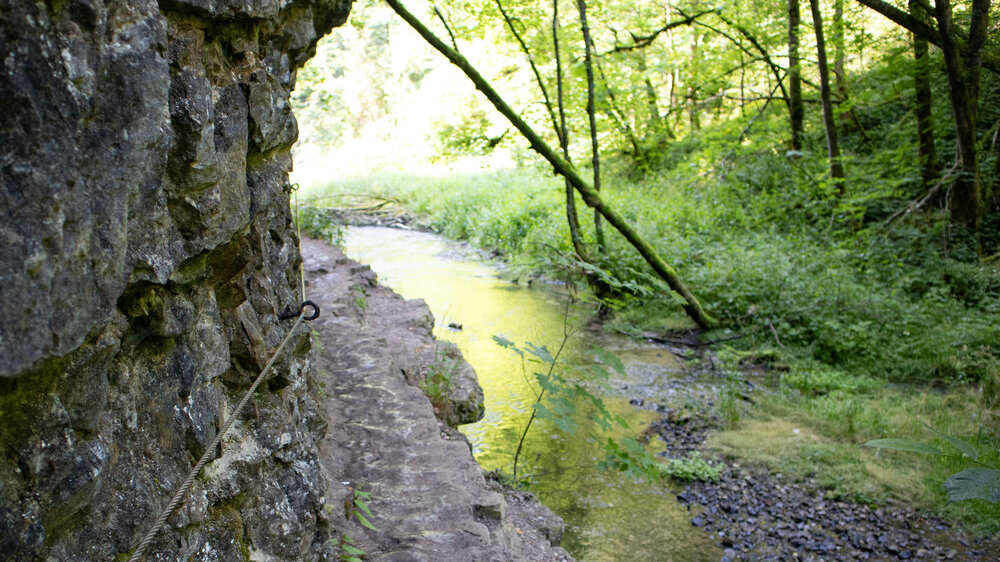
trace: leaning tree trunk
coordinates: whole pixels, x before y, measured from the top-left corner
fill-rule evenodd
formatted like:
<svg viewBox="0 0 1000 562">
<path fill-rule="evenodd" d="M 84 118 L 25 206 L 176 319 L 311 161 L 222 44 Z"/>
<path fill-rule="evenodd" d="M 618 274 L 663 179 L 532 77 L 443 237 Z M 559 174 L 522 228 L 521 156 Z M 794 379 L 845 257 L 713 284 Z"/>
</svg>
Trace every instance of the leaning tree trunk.
<svg viewBox="0 0 1000 562">
<path fill-rule="evenodd" d="M 789 66 L 788 74 L 789 84 L 789 112 L 791 132 L 791 145 L 793 150 L 800 151 L 802 147 L 802 139 L 804 112 L 799 52 L 799 37 L 800 15 L 799 0 L 788 0 L 788 32 Z"/>
<path fill-rule="evenodd" d="M 711 328 L 717 326 L 717 321 L 706 313 L 697 299 L 689 290 L 672 267 L 663 260 L 652 246 L 616 211 L 603 200 L 598 192 L 564 159 L 557 154 L 500 96 L 479 72 L 459 53 L 445 44 L 414 16 L 397 0 L 385 0 L 390 7 L 434 48 L 465 73 L 475 86 L 491 103 L 528 141 L 531 147 L 549 162 L 558 173 L 566 178 L 581 196 L 587 205 L 599 211 L 606 220 L 628 240 L 663 281 L 685 300 L 684 311 L 702 328 Z"/>
<path fill-rule="evenodd" d="M 836 185 L 838 196 L 843 196 L 846 191 L 846 185 L 844 171 L 840 158 L 837 130 L 834 120 L 824 37 L 822 17 L 819 7 L 819 0 L 810 0 L 810 4 L 817 44 L 817 56 L 820 76 L 821 94 L 821 100 L 830 167 L 830 174 Z"/>
</svg>

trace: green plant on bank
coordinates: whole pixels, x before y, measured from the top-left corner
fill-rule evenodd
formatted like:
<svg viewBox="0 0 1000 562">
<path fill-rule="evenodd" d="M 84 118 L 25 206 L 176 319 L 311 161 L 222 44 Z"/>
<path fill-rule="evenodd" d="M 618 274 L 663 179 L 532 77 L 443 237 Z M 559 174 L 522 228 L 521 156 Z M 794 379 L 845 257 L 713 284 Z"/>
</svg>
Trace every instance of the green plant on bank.
<svg viewBox="0 0 1000 562">
<path fill-rule="evenodd" d="M 700 481 L 715 481 L 720 478 L 724 467 L 721 463 L 712 463 L 702 458 L 698 451 L 693 451 L 684 457 L 669 460 L 667 465 L 657 461 L 642 444 L 633 439 L 626 439 L 619 443 L 609 439 L 605 444 L 606 457 L 598 466 L 603 469 L 619 471 L 634 479 L 645 479 L 651 482 L 657 481 L 664 477 L 669 477 L 683 482 Z"/>
<path fill-rule="evenodd" d="M 591 418 L 603 431 L 610 430 L 614 424 L 627 428 L 624 418 L 608 411 L 600 397 L 596 396 L 582 384 L 569 379 L 561 372 L 566 366 L 559 361 L 571 334 L 567 317 L 563 338 L 554 355 L 546 347 L 527 342 L 521 347 L 501 336 L 492 336 L 496 344 L 517 354 L 522 360 L 522 371 L 527 380 L 527 364 L 539 365 L 541 369 L 532 373 L 538 387 L 535 391 L 535 397 L 530 416 L 522 432 L 513 458 L 511 480 L 517 484 L 519 462 L 526 437 L 536 419 L 546 420 L 552 423 L 564 433 L 570 434 L 574 432 L 576 423 L 574 419 L 578 402 L 586 402 L 592 405 L 597 412 Z M 622 373 L 625 367 L 615 355 L 596 347 L 591 353 L 593 358 L 586 370 L 587 380 L 600 386 L 604 385 L 610 375 L 609 369 Z"/>
<path fill-rule="evenodd" d="M 351 291 L 355 304 L 363 311 L 367 310 L 367 297 L 368 295 L 367 288 L 359 284 L 352 285 Z"/>
<path fill-rule="evenodd" d="M 825 393 L 801 392 L 797 388 L 779 387 L 779 392 L 767 391 L 755 393 L 753 407 L 745 411 L 737 426 L 711 434 L 706 444 L 712 449 L 751 465 L 762 465 L 792 481 L 806 481 L 830 498 L 841 498 L 876 505 L 889 501 L 902 502 L 960 523 L 975 533 L 992 534 L 1000 532 L 1000 515 L 995 504 L 981 501 L 951 502 L 941 483 L 954 474 L 968 468 L 968 459 L 958 455 L 931 455 L 875 454 L 875 449 L 858 447 L 868 441 L 903 434 L 914 434 L 923 428 L 915 419 L 923 419 L 944 433 L 968 435 L 967 442 L 979 451 L 979 461 L 992 466 L 1000 466 L 1000 438 L 995 429 L 998 420 L 985 406 L 982 392 L 967 386 L 957 386 L 949 390 L 918 393 L 901 386 L 861 385 L 862 390 L 833 390 Z M 826 383 L 835 388 L 857 388 L 848 374 L 831 372 Z"/>
<path fill-rule="evenodd" d="M 724 427 L 727 429 L 734 429 L 738 424 L 741 417 L 741 410 L 742 394 L 740 390 L 740 384 L 742 381 L 736 376 L 731 374 L 727 376 L 726 383 L 720 388 L 717 400 L 718 404 L 717 408 Z"/>
<path fill-rule="evenodd" d="M 659 481 L 664 475 L 664 466 L 658 462 L 654 458 L 643 445 L 634 439 L 628 438 L 619 443 L 610 438 L 604 443 L 605 457 L 597 466 L 603 470 L 611 470 L 620 472 L 633 479 L 644 479 L 651 482 Z"/>
<path fill-rule="evenodd" d="M 452 387 L 451 374 L 448 360 L 444 358 L 439 358 L 429 369 L 424 379 L 420 382 L 419 387 L 429 399 L 432 405 L 436 408 L 443 408 L 447 402 L 447 396 Z"/>
<path fill-rule="evenodd" d="M 698 451 L 693 451 L 684 457 L 670 460 L 666 466 L 661 469 L 664 475 L 674 478 L 683 482 L 700 481 L 715 481 L 720 478 L 724 467 L 721 463 L 712 463 L 702 458 Z"/>
<path fill-rule="evenodd" d="M 968 468 L 952 475 L 942 485 L 947 491 L 949 501 L 980 500 L 1000 504 L 1000 468 L 989 463 L 979 460 L 979 450 L 968 442 L 939 431 L 925 424 L 927 428 L 946 441 L 960 453 L 959 455 L 948 455 L 937 447 L 909 439 L 899 438 L 887 438 L 868 441 L 864 446 L 882 449 L 887 449 L 940 456 L 950 456 L 968 460 L 981 466 Z"/>
<path fill-rule="evenodd" d="M 343 227 L 333 214 L 332 210 L 301 202 L 296 209 L 297 219 L 302 232 L 313 238 L 325 241 L 333 245 L 339 246 L 343 244 Z"/>
</svg>

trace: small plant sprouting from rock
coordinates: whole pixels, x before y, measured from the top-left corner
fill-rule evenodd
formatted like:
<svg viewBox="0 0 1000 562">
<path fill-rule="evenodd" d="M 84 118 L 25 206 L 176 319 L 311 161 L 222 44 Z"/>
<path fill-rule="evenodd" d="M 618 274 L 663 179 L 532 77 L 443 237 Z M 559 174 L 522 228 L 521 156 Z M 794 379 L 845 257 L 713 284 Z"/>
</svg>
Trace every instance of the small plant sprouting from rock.
<svg viewBox="0 0 1000 562">
<path fill-rule="evenodd" d="M 452 386 L 451 375 L 447 359 L 442 359 L 430 367 L 429 371 L 423 381 L 420 382 L 419 387 L 427 396 L 431 403 L 436 408 L 443 408 L 447 402 L 447 396 Z"/>
<path fill-rule="evenodd" d="M 355 304 L 363 311 L 367 310 L 367 289 L 360 285 L 354 285 L 351 290 L 354 300 Z"/>
<path fill-rule="evenodd" d="M 364 555 L 364 551 L 353 544 L 353 539 L 348 535 L 344 535 L 341 537 L 332 539 L 334 545 L 338 547 L 341 552 L 338 558 L 338 562 L 362 562 L 362 558 Z"/>
<path fill-rule="evenodd" d="M 359 489 L 354 489 L 351 495 L 344 502 L 345 517 L 348 521 L 353 517 L 363 526 L 369 529 L 377 531 L 378 529 L 368 520 L 373 514 L 365 501 L 371 498 L 371 492 L 366 492 Z M 339 537 L 333 537 L 329 540 L 341 551 L 336 560 L 340 562 L 362 562 L 365 552 L 354 544 L 354 539 L 349 535 L 345 534 Z"/>
<path fill-rule="evenodd" d="M 369 529 L 377 531 L 378 529 L 367 519 L 373 516 L 371 511 L 366 502 L 371 496 L 371 492 L 366 492 L 359 489 L 355 489 L 345 506 L 346 516 L 348 520 L 353 516 L 361 525 Z"/>
<path fill-rule="evenodd" d="M 936 447 L 910 439 L 897 438 L 877 439 L 866 442 L 865 446 L 880 449 L 888 449 L 934 455 L 936 456 L 965 458 L 979 466 L 965 469 L 950 476 L 943 484 L 950 502 L 969 500 L 982 500 L 994 503 L 1000 503 L 1000 468 L 979 459 L 979 450 L 966 441 L 941 432 L 925 423 L 924 425 L 959 451 L 960 455 L 948 454 Z"/>
</svg>

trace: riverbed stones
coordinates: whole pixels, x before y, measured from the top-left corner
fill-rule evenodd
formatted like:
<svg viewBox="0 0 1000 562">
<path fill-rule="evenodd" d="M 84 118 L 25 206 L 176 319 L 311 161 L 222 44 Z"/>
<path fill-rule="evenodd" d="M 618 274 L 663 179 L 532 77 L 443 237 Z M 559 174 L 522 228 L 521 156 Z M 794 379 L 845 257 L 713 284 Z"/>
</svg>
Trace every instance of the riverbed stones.
<svg viewBox="0 0 1000 562">
<path fill-rule="evenodd" d="M 781 475 L 733 464 L 714 482 L 694 482 L 676 494 L 677 501 L 690 507 L 692 527 L 708 533 L 725 549 L 722 560 L 892 560 L 899 559 L 944 560 L 995 560 L 1000 558 L 1000 542 L 993 538 L 971 539 L 938 517 L 899 506 L 874 507 L 845 500 L 827 498 L 812 481 L 790 482 Z M 685 409 L 646 404 L 643 406 L 662 412 L 664 416 L 649 427 L 666 442 L 666 457 L 678 458 L 699 450 L 707 457 L 713 453 L 704 449 L 705 436 L 719 423 L 713 417 Z"/>
</svg>

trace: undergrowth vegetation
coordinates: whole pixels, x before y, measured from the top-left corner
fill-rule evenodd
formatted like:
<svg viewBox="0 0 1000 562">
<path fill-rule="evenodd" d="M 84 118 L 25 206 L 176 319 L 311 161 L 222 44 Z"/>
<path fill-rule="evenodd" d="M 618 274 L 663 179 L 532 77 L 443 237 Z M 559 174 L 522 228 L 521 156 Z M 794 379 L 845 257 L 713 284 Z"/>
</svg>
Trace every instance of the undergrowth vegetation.
<svg viewBox="0 0 1000 562">
<path fill-rule="evenodd" d="M 704 341 L 741 333 L 743 337 L 715 347 L 723 371 L 762 370 L 778 389 L 749 407 L 736 396 L 720 397 L 726 429 L 713 441 L 723 452 L 764 464 L 793 478 L 811 478 L 830 495 L 869 502 L 909 501 L 991 533 L 1000 530 L 995 505 L 976 501 L 949 504 L 940 483 L 960 468 L 953 460 L 860 450 L 866 440 L 888 437 L 919 437 L 923 421 L 968 440 L 993 461 L 997 461 L 1000 396 L 1000 279 L 997 268 L 951 250 L 940 210 L 886 222 L 905 205 L 906 181 L 880 183 L 879 177 L 912 178 L 913 170 L 881 169 L 897 157 L 878 157 L 851 163 L 859 179 L 852 198 L 838 201 L 822 180 L 821 157 L 808 154 L 793 160 L 771 147 L 727 146 L 707 133 L 667 152 L 675 166 L 645 179 L 628 178 L 623 171 L 606 189 L 606 196 L 662 253 L 726 328 L 702 335 Z M 543 170 L 529 168 L 440 177 L 380 173 L 314 188 L 312 194 L 369 193 L 397 199 L 428 228 L 495 253 L 527 273 L 550 274 L 557 269 L 580 269 L 571 255 L 561 182 Z M 620 292 L 607 328 L 637 335 L 689 329 L 676 299 L 621 239 L 611 235 L 606 253 L 594 261 Z M 904 389 L 929 383 L 939 389 L 918 393 Z M 584 234 L 593 244 L 593 229 Z"/>
<path fill-rule="evenodd" d="M 883 87 L 906 77 L 899 53 L 891 54 L 856 76 L 853 104 L 861 109 L 841 141 L 849 188 L 843 196 L 829 179 L 822 129 L 815 114 L 806 127 L 802 151 L 786 151 L 787 116 L 777 103 L 759 116 L 750 112 L 694 130 L 657 148 L 641 168 L 626 156 L 604 155 L 602 196 L 671 264 L 723 328 L 700 335 L 703 341 L 727 339 L 725 346 L 712 346 L 713 367 L 730 377 L 716 406 L 726 427 L 712 439 L 714 447 L 797 479 L 810 479 L 830 495 L 867 502 L 904 501 L 948 515 L 984 532 L 1000 532 L 997 505 L 976 501 L 949 503 L 940 482 L 963 468 L 959 459 L 861 449 L 871 439 L 894 437 L 939 441 L 923 424 L 966 440 L 995 466 L 1000 452 L 1000 248 L 997 216 L 986 216 L 979 248 L 974 248 L 949 221 L 945 197 L 914 204 L 923 196 L 909 90 Z M 381 171 L 309 187 L 309 195 L 372 194 L 398 201 L 426 227 L 451 238 L 464 240 L 504 258 L 526 273 L 552 276 L 554 271 L 575 271 L 582 287 L 585 270 L 573 256 L 566 222 L 564 185 L 547 167 L 530 165 L 471 174 L 419 175 Z M 605 252 L 593 254 L 589 273 L 597 273 L 614 291 L 607 329 L 635 335 L 691 330 L 677 299 L 623 238 L 609 234 Z M 747 403 L 737 381 L 749 369 L 763 379 L 764 390 Z M 940 162 L 954 160 L 954 132 L 941 126 L 937 143 Z M 591 212 L 578 201 L 585 243 L 597 248 Z M 934 107 L 936 121 L 947 122 L 948 107 L 940 100 Z M 994 169 L 995 153 L 984 153 L 983 170 Z M 1000 88 L 992 77 L 982 87 L 995 94 Z M 630 452 L 622 447 L 611 460 L 629 458 Z M 945 81 L 937 78 L 933 88 L 944 93 Z M 999 109 L 989 104 L 991 122 Z M 986 172 L 984 184 L 997 181 Z"/>
</svg>

